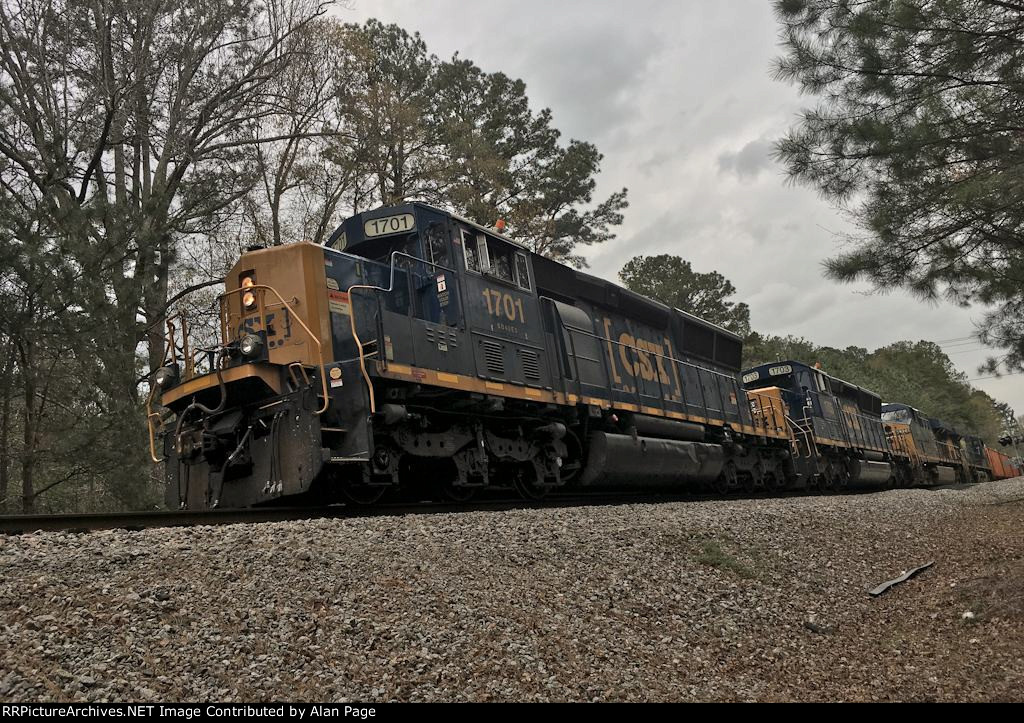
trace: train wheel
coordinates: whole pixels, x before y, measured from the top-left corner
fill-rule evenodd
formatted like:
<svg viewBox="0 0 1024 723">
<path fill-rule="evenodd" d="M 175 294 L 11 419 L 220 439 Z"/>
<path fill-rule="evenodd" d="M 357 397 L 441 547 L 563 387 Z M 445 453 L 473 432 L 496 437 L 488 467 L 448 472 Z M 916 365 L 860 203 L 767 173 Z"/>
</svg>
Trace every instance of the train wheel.
<svg viewBox="0 0 1024 723">
<path fill-rule="evenodd" d="M 517 465 L 512 474 L 513 485 L 517 491 L 524 499 L 532 501 L 538 501 L 544 499 L 550 491 L 550 487 L 542 484 L 538 483 L 538 475 L 536 469 L 533 464 L 528 463 L 526 464 Z"/>
<path fill-rule="evenodd" d="M 778 478 L 774 472 L 768 471 L 763 475 L 764 489 L 770 494 L 777 494 L 781 489 Z"/>
<path fill-rule="evenodd" d="M 418 464 L 403 471 L 403 486 L 411 486 L 421 482 L 425 479 L 433 480 L 432 487 L 432 498 L 458 503 L 464 503 L 469 501 L 473 498 L 480 487 L 476 486 L 459 485 L 460 478 L 465 479 L 460 473 L 459 467 L 454 458 L 442 458 L 428 461 L 419 460 Z"/>
<path fill-rule="evenodd" d="M 720 495 L 726 495 L 735 491 L 738 485 L 738 477 L 735 465 L 732 461 L 728 461 L 725 465 L 722 471 L 712 484 L 714 491 Z"/>
<path fill-rule="evenodd" d="M 851 476 L 848 468 L 844 465 L 836 465 L 833 469 L 833 477 L 836 482 L 837 489 L 844 492 L 850 489 Z"/>
</svg>

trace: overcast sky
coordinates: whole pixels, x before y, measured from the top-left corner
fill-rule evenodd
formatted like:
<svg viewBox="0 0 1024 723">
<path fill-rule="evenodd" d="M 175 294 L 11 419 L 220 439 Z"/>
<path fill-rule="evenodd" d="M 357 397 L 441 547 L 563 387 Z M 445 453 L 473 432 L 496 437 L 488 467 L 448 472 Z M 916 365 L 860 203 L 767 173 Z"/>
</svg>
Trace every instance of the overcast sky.
<svg viewBox="0 0 1024 723">
<path fill-rule="evenodd" d="M 523 79 L 534 108 L 550 107 L 563 136 L 593 142 L 604 155 L 597 197 L 627 186 L 630 204 L 617 239 L 585 252 L 592 273 L 617 281 L 617 271 L 634 254 L 674 253 L 690 261 L 697 271 L 718 270 L 735 284 L 738 299 L 750 304 L 753 328 L 764 333 L 802 336 L 820 345 L 878 347 L 900 340 L 959 340 L 972 334 L 982 311 L 943 304 L 930 305 L 901 294 L 872 295 L 866 287 L 839 285 L 822 277 L 821 261 L 839 248 L 838 234 L 851 229 L 845 219 L 811 190 L 787 184 L 780 167 L 770 158 L 772 144 L 812 100 L 770 77 L 771 60 L 778 55 L 777 28 L 768 0 L 619 0 L 503 0 L 350 0 L 351 8 L 334 10 L 342 20 L 360 22 L 372 16 L 421 33 L 430 51 L 446 59 L 457 51 L 483 68 Z M 971 382 L 1024 414 L 1024 375 Z M 944 344 L 952 360 L 972 379 L 990 351 L 971 341 Z"/>
</svg>

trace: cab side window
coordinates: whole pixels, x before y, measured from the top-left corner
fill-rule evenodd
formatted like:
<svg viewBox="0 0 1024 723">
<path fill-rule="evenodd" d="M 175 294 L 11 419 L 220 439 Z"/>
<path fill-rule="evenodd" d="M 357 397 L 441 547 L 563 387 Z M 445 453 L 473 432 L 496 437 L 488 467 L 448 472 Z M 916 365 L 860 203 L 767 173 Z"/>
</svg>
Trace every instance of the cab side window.
<svg viewBox="0 0 1024 723">
<path fill-rule="evenodd" d="M 516 246 L 502 240 L 488 237 L 482 233 L 474 233 L 462 229 L 461 234 L 467 269 L 494 277 L 510 284 L 514 284 L 527 291 L 533 290 L 529 272 L 529 261 L 526 253 L 518 251 Z"/>
<path fill-rule="evenodd" d="M 506 244 L 500 241 L 490 239 L 487 243 L 488 254 L 490 263 L 490 273 L 494 276 L 502 280 L 510 283 L 514 283 L 514 271 L 513 250 Z"/>
<path fill-rule="evenodd" d="M 439 224 L 431 224 L 426 234 L 427 248 L 427 255 L 432 264 L 445 267 L 449 266 L 448 246 L 446 236 L 443 227 Z"/>
<path fill-rule="evenodd" d="M 475 234 L 464 229 L 461 233 L 467 269 L 481 273 L 492 273 L 492 263 L 488 241 L 484 235 L 480 233 Z"/>
<path fill-rule="evenodd" d="M 529 274 L 529 266 L 526 254 L 517 252 L 515 260 L 516 264 L 516 281 L 520 287 L 528 291 L 532 289 Z"/>
<path fill-rule="evenodd" d="M 470 232 L 463 230 L 461 234 L 466 264 L 466 268 L 473 271 L 481 272 L 479 257 L 477 251 L 477 247 L 476 238 Z"/>
</svg>

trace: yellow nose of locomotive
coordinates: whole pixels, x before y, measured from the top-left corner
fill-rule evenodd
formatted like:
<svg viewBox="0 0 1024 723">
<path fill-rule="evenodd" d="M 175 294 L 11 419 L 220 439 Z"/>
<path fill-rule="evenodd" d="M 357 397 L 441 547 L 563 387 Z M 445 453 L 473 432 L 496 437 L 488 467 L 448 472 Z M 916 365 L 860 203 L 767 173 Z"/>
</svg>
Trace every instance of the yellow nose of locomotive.
<svg viewBox="0 0 1024 723">
<path fill-rule="evenodd" d="M 251 251 L 242 256 L 225 278 L 225 290 L 219 300 L 219 344 L 189 346 L 189 328 L 182 316 L 168 324 L 168 358 L 153 378 L 154 396 L 167 411 L 149 413 L 151 452 L 155 461 L 167 461 L 168 505 L 183 507 L 247 506 L 306 491 L 322 466 L 319 417 L 329 406 L 327 362 L 333 357 L 323 248 L 306 242 Z M 163 460 L 157 449 L 157 431 L 163 433 Z M 200 487 L 192 483 L 192 477 L 206 481 Z"/>
<path fill-rule="evenodd" d="M 205 404 L 214 403 L 223 383 L 246 379 L 260 381 L 268 393 L 280 393 L 292 377 L 308 379 L 308 372 L 322 371 L 325 360 L 330 358 L 331 332 L 322 249 L 312 244 L 299 243 L 251 251 L 243 255 L 225 277 L 225 292 L 220 298 L 219 349 L 189 348 L 188 328 L 181 322 L 180 330 L 171 325 L 168 361 L 155 377 L 161 405 L 176 411 L 189 400 L 198 399 Z M 251 385 L 244 390 L 251 396 Z M 180 345 L 176 333 L 181 332 Z"/>
<path fill-rule="evenodd" d="M 242 256 L 225 278 L 225 294 L 222 300 L 221 319 L 221 339 L 225 346 L 253 344 L 251 337 L 259 338 L 266 348 L 266 362 L 279 365 L 300 364 L 315 366 L 320 364 L 320 352 L 329 348 L 331 331 L 326 289 L 323 249 L 312 244 L 298 243 L 253 251 Z M 240 348 L 243 357 L 248 349 Z M 257 344 L 253 351 L 260 351 Z"/>
</svg>

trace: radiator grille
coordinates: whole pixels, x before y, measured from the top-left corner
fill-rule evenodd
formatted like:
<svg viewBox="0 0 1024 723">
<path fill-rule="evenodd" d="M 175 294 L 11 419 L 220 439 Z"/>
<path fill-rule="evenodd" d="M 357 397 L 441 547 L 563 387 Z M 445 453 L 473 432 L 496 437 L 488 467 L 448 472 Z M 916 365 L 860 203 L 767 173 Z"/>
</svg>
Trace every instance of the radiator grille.
<svg viewBox="0 0 1024 723">
<path fill-rule="evenodd" d="M 539 357 L 536 352 L 525 350 L 520 350 L 523 372 L 526 379 L 540 381 L 540 370 Z"/>
<path fill-rule="evenodd" d="M 499 377 L 504 377 L 505 371 L 503 348 L 501 344 L 489 341 L 483 341 L 485 362 L 487 370 L 490 374 Z"/>
</svg>

